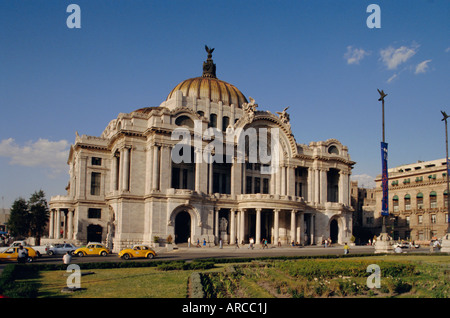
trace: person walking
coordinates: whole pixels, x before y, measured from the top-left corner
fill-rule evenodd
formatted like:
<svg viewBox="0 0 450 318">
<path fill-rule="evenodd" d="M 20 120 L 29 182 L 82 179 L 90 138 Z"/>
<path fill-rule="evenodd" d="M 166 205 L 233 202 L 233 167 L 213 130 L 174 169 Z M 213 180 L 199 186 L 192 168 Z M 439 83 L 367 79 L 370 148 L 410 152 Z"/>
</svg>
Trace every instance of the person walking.
<svg viewBox="0 0 450 318">
<path fill-rule="evenodd" d="M 72 259 L 71 253 L 72 252 L 68 251 L 67 252 L 63 257 L 63 263 L 67 265 L 70 264 L 70 263 Z"/>
<path fill-rule="evenodd" d="M 344 255 L 350 254 L 349 253 L 349 247 L 347 243 L 345 243 L 344 248 Z"/>
<path fill-rule="evenodd" d="M 25 263 L 27 261 L 28 255 L 28 250 L 21 245 L 20 245 L 17 252 L 18 254 L 18 255 L 17 259 L 18 263 Z"/>
</svg>

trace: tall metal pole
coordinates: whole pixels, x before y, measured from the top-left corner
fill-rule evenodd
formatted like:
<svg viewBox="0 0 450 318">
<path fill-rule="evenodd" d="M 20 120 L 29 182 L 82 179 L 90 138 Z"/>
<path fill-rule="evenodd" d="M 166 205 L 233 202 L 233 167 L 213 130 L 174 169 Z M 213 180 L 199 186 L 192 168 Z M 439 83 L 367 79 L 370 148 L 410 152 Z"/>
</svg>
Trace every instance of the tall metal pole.
<svg viewBox="0 0 450 318">
<path fill-rule="evenodd" d="M 385 116 L 384 103 L 384 99 L 387 95 L 387 93 L 386 95 L 382 89 L 381 92 L 378 88 L 379 95 L 380 93 L 380 98 L 377 100 L 382 102 L 382 137 L 383 145 L 385 142 Z M 381 233 L 386 233 L 386 214 L 385 216 L 382 212 L 382 228 Z"/>
<path fill-rule="evenodd" d="M 447 169 L 446 173 L 447 179 L 447 214 L 449 219 L 450 219 L 450 191 L 449 186 L 450 182 L 449 175 L 449 162 L 448 157 L 449 159 L 448 148 L 448 134 L 447 123 L 447 119 L 449 116 L 443 111 L 441 111 L 443 117 L 442 121 L 446 122 L 445 123 L 446 146 L 446 165 Z M 450 233 L 449 231 L 449 227 L 447 225 L 447 233 Z M 447 220 L 447 224 L 448 222 L 449 220 Z"/>
</svg>

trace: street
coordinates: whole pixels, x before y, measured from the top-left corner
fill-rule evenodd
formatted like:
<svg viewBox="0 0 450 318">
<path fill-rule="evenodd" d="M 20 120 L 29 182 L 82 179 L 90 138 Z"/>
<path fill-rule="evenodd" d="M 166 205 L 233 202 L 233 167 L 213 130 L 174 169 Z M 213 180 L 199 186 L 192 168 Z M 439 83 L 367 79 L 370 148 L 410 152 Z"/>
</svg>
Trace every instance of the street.
<svg viewBox="0 0 450 318">
<path fill-rule="evenodd" d="M 184 260 L 188 261 L 197 259 L 218 258 L 246 258 L 250 257 L 259 258 L 259 257 L 296 256 L 340 255 L 344 253 L 343 246 L 338 245 L 325 248 L 323 246 L 293 247 L 271 247 L 264 249 L 259 246 L 253 249 L 249 249 L 247 244 L 238 248 L 227 246 L 220 248 L 216 246 L 212 247 L 180 247 L 171 251 L 160 250 L 156 249 L 157 253 L 157 257 L 152 260 L 146 259 L 131 259 L 134 261 L 143 261 L 145 262 L 157 260 Z M 118 257 L 114 252 L 105 257 L 99 256 L 87 256 L 83 257 L 73 256 L 72 263 L 113 262 L 127 262 Z M 62 255 L 51 256 L 45 255 L 33 262 L 37 264 L 51 263 L 55 264 L 62 263 Z M 350 248 L 350 254 L 369 254 L 374 252 L 374 246 L 354 246 Z M 429 248 L 424 247 L 412 250 L 406 249 L 405 253 L 429 253 Z M 5 267 L 7 263 L 0 263 L 0 272 Z"/>
</svg>

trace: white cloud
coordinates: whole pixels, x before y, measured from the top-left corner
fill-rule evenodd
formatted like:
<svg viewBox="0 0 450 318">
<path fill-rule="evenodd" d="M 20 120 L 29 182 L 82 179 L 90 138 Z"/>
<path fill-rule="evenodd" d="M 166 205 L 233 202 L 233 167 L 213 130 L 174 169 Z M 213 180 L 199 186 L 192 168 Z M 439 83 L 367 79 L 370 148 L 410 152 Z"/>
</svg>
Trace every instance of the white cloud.
<svg viewBox="0 0 450 318">
<path fill-rule="evenodd" d="M 354 48 L 351 46 L 347 46 L 347 51 L 344 55 L 344 57 L 347 61 L 348 64 L 359 64 L 359 63 L 366 55 L 370 55 L 370 52 L 366 51 L 363 49 Z"/>
<path fill-rule="evenodd" d="M 65 140 L 55 141 L 50 141 L 46 139 L 40 139 L 35 142 L 28 142 L 22 146 L 18 145 L 13 138 L 5 139 L 0 142 L 0 157 L 5 157 L 10 158 L 10 165 L 17 165 L 29 167 L 39 167 L 50 168 L 53 173 L 59 173 L 67 170 L 67 160 L 70 146 L 69 142 Z"/>
<path fill-rule="evenodd" d="M 352 178 L 351 176 L 352 181 L 358 181 L 358 187 L 363 188 L 375 188 L 376 184 L 375 182 L 375 178 L 367 174 L 361 174 L 359 175 L 352 175 Z"/>
<path fill-rule="evenodd" d="M 427 70 L 429 66 L 428 67 L 428 63 L 432 61 L 433 60 L 429 59 L 422 62 L 417 65 L 415 70 L 415 74 L 425 73 Z"/>
<path fill-rule="evenodd" d="M 387 48 L 380 51 L 381 58 L 383 62 L 384 62 L 388 69 L 396 69 L 400 64 L 404 63 L 416 54 L 418 45 L 414 45 L 410 47 L 402 46 L 396 49 L 391 46 Z"/>
<path fill-rule="evenodd" d="M 449 47 L 445 49 L 445 52 L 448 53 L 450 52 L 450 47 Z"/>
<path fill-rule="evenodd" d="M 398 77 L 398 73 L 397 75 L 396 73 L 392 75 L 387 81 L 387 83 L 391 83 L 392 81 Z"/>
</svg>

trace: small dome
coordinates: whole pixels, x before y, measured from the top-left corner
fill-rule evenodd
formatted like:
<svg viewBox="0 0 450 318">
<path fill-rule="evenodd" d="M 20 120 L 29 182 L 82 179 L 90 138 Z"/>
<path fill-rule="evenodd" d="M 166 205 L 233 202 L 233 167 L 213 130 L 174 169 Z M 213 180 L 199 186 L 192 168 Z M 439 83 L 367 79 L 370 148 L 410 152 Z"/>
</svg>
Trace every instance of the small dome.
<svg viewBox="0 0 450 318">
<path fill-rule="evenodd" d="M 199 77 L 188 79 L 178 84 L 169 94 L 166 100 L 170 99 L 176 91 L 181 90 L 184 96 L 194 97 L 200 99 L 208 99 L 213 102 L 221 102 L 225 105 L 229 105 L 233 104 L 237 107 L 241 108 L 243 103 L 247 103 L 248 102 L 246 98 L 239 89 L 238 90 L 235 86 L 216 78 L 216 66 L 213 62 L 212 55 L 214 48 L 211 49 L 205 45 L 205 49 L 208 54 L 207 60 L 203 64 L 203 75 Z"/>
<path fill-rule="evenodd" d="M 181 90 L 184 96 L 195 97 L 199 99 L 204 98 L 208 99 L 213 102 L 217 102 L 221 101 L 224 105 L 229 105 L 233 104 L 237 107 L 241 107 L 243 103 L 247 103 L 248 101 L 241 91 L 233 85 L 213 77 L 197 77 L 183 81 L 177 85 L 175 87 L 168 95 L 167 99 L 170 99 L 176 91 Z"/>
</svg>

